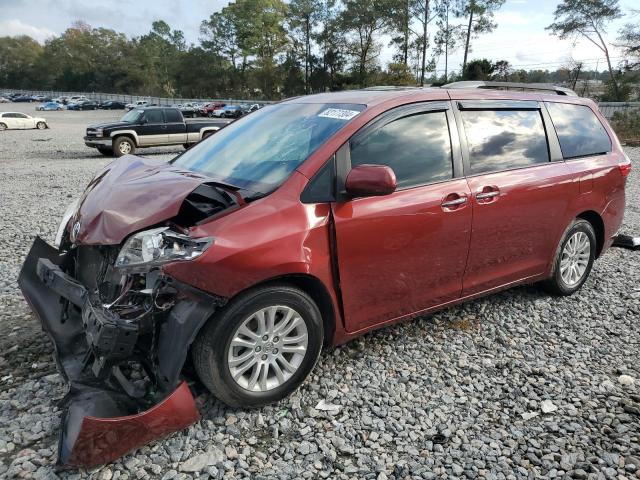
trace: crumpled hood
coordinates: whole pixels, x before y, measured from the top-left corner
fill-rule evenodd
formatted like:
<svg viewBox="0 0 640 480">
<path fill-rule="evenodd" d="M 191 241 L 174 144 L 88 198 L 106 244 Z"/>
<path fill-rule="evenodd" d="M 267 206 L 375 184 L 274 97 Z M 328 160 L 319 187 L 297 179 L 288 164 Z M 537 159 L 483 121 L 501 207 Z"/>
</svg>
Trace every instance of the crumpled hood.
<svg viewBox="0 0 640 480">
<path fill-rule="evenodd" d="M 169 219 L 177 215 L 186 196 L 209 178 L 205 176 L 178 168 L 164 161 L 128 155 L 119 158 L 105 167 L 91 182 L 80 199 L 79 208 L 70 223 L 71 237 L 78 244 L 118 245 L 129 234 Z"/>
</svg>

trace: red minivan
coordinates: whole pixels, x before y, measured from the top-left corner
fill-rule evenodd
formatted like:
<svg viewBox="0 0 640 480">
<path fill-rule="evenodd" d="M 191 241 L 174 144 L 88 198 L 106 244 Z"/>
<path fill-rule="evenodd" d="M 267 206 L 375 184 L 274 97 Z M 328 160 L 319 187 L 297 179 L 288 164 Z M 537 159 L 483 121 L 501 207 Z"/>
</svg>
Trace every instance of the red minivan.
<svg viewBox="0 0 640 480">
<path fill-rule="evenodd" d="M 88 466 L 110 459 L 160 434 L 179 429 L 198 418 L 189 389 L 182 380 L 182 369 L 189 356 L 199 379 L 219 399 L 232 406 L 250 407 L 280 400 L 302 383 L 316 363 L 323 345 L 337 345 L 370 330 L 519 284 L 539 282 L 552 293 L 569 296 L 584 284 L 595 260 L 607 250 L 624 217 L 625 179 L 632 165 L 594 102 L 564 92 L 522 92 L 453 88 L 353 91 L 306 96 L 271 105 L 233 123 L 168 163 L 131 156 L 121 157 L 99 172 L 63 218 L 55 248 L 36 238 L 19 279 L 25 296 L 55 343 L 59 368 L 71 386 L 62 427 L 61 462 Z"/>
</svg>

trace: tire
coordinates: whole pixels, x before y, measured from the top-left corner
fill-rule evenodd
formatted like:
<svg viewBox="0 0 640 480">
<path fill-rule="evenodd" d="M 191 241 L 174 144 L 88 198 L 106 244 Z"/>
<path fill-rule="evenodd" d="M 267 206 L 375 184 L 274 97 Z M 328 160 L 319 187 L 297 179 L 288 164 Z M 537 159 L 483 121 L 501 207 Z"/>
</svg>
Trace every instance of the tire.
<svg viewBox="0 0 640 480">
<path fill-rule="evenodd" d="M 108 156 L 112 156 L 114 155 L 114 151 L 112 148 L 108 147 L 97 147 L 97 150 L 103 155 Z"/>
<path fill-rule="evenodd" d="M 113 141 L 113 151 L 115 156 L 118 157 L 129 154 L 135 154 L 135 145 L 133 140 L 129 137 L 123 136 L 118 136 Z"/>
<path fill-rule="evenodd" d="M 3 123 L 0 123 L 0 131 L 8 130 L 7 129 L 7 125 Z"/>
<path fill-rule="evenodd" d="M 45 122 L 37 122 L 36 127 L 36 128 L 40 130 L 48 128 Z"/>
<path fill-rule="evenodd" d="M 184 149 L 187 150 L 193 146 L 193 144 L 192 144 L 187 143 L 183 144 Z"/>
<path fill-rule="evenodd" d="M 588 221 L 578 218 L 573 221 L 564 234 L 557 249 L 554 261 L 552 276 L 541 284 L 550 294 L 561 296 L 568 296 L 580 289 L 587 279 L 592 269 L 597 246 L 597 242 L 594 228 Z"/>
<path fill-rule="evenodd" d="M 253 289 L 237 297 L 209 320 L 199 333 L 193 345 L 192 356 L 195 369 L 200 379 L 213 395 L 226 404 L 235 407 L 257 407 L 278 401 L 295 391 L 315 366 L 323 344 L 323 324 L 319 310 L 311 298 L 304 292 L 286 284 L 281 284 Z M 275 330 L 263 330 L 265 337 L 260 337 L 260 329 L 255 313 L 276 306 L 274 320 Z M 278 351 L 278 346 L 285 346 L 284 338 L 290 339 L 286 344 L 291 348 L 291 338 L 303 338 L 306 327 L 306 350 L 300 350 L 295 353 Z M 238 338 L 238 330 L 243 324 L 250 330 L 258 333 L 253 340 L 247 335 L 243 341 L 252 347 L 230 346 L 234 336 Z M 237 376 L 238 381 L 234 380 L 228 358 L 235 355 L 241 359 L 248 355 L 249 359 L 240 363 L 234 368 L 251 366 Z M 280 326 L 285 332 L 294 320 L 297 325 L 281 339 L 277 335 L 277 330 Z M 267 378 L 263 382 L 262 374 L 266 365 Z M 291 310 L 293 315 L 287 324 L 286 316 Z M 259 378 L 251 386 L 251 379 L 254 375 Z M 281 371 L 281 377 L 277 375 L 274 365 Z M 286 368 L 286 364 L 297 367 L 290 370 Z M 266 323 L 270 315 L 265 313 Z"/>
</svg>

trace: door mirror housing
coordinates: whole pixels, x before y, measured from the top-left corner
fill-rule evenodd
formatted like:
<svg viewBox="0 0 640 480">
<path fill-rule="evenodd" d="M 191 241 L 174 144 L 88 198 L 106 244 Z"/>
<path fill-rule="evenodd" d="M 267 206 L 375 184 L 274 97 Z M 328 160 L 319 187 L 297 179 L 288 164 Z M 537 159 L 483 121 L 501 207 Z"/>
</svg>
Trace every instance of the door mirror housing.
<svg viewBox="0 0 640 480">
<path fill-rule="evenodd" d="M 380 196 L 391 194 L 397 189 L 397 183 L 395 173 L 390 167 L 383 165 L 362 164 L 352 169 L 347 176 L 345 184 L 345 188 L 348 195 L 352 197 L 357 197 Z"/>
</svg>

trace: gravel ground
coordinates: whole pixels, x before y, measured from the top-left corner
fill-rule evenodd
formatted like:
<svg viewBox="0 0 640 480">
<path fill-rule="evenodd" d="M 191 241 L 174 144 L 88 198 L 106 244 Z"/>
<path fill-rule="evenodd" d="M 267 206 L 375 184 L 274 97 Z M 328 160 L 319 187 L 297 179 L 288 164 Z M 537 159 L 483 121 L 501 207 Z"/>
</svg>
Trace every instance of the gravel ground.
<svg viewBox="0 0 640 480">
<path fill-rule="evenodd" d="M 52 241 L 61 212 L 108 159 L 84 147 L 81 138 L 86 124 L 120 115 L 101 112 L 47 112 L 51 130 L 0 132 L 0 457 L 0 478 L 188 479 L 193 478 L 496 478 L 637 478 L 640 474 L 640 253 L 613 248 L 598 262 L 583 290 L 569 298 L 550 298 L 533 286 L 517 288 L 368 335 L 342 347 L 324 352 L 312 376 L 293 396 L 273 406 L 251 411 L 227 408 L 203 392 L 198 397 L 203 419 L 187 430 L 144 447 L 114 463 L 87 471 L 57 469 L 54 464 L 60 412 L 55 403 L 66 391 L 51 359 L 51 348 L 16 287 L 16 276 L 35 234 Z M 636 164 L 629 180 L 624 232 L 640 234 L 640 148 L 626 150 Z M 144 150 L 142 154 L 170 158 L 181 149 Z M 31 105 L 11 106 L 13 110 L 30 111 Z"/>
</svg>

